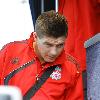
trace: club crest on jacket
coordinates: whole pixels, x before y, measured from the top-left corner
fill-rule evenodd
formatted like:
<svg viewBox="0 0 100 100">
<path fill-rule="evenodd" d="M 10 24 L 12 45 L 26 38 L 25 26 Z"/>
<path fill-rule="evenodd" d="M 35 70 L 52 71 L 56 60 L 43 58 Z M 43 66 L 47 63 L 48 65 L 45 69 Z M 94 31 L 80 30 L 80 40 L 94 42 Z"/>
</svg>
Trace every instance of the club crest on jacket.
<svg viewBox="0 0 100 100">
<path fill-rule="evenodd" d="M 58 65 L 50 76 L 52 79 L 57 80 L 61 79 L 61 69 Z"/>
</svg>

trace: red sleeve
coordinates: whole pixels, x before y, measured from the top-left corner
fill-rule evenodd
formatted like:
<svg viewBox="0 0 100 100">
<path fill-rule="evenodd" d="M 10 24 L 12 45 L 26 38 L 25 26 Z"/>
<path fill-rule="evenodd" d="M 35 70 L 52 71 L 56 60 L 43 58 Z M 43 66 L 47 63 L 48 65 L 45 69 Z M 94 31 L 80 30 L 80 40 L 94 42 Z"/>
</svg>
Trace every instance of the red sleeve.
<svg viewBox="0 0 100 100">
<path fill-rule="evenodd" d="M 4 66 L 6 56 L 8 45 L 7 43 L 7 45 L 3 47 L 0 51 L 0 86 L 1 84 L 2 74 Z"/>
<path fill-rule="evenodd" d="M 73 85 L 68 92 L 65 100 L 84 100 L 83 93 L 83 85 L 82 80 L 82 76 L 81 74 Z"/>
<path fill-rule="evenodd" d="M 67 64 L 67 65 L 70 70 L 69 70 L 71 74 L 71 84 L 69 88 L 66 93 L 66 99 L 64 100 L 84 100 L 83 91 L 83 86 L 82 73 L 82 69 L 81 69 L 79 64 L 75 58 L 68 54 L 67 53 L 67 58 L 69 62 L 69 64 Z"/>
</svg>

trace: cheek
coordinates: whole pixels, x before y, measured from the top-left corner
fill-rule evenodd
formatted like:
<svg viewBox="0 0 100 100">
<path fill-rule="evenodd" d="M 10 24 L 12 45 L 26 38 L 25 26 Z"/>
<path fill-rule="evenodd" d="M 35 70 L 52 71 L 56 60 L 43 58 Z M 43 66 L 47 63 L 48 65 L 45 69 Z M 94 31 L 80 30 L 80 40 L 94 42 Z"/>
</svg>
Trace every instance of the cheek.
<svg viewBox="0 0 100 100">
<path fill-rule="evenodd" d="M 49 53 L 48 55 L 48 51 L 47 53 L 46 51 L 44 57 L 48 57 Z"/>
<path fill-rule="evenodd" d="M 48 48 L 44 47 L 46 46 L 41 45 L 38 47 L 40 52 L 41 52 L 42 55 L 47 56 L 48 54 Z"/>
<path fill-rule="evenodd" d="M 38 47 L 38 48 L 40 52 L 43 51 L 43 47 L 41 46 Z"/>
<path fill-rule="evenodd" d="M 40 52 L 44 51 L 45 48 L 44 47 L 41 43 L 40 45 L 39 43 L 38 48 Z"/>
<path fill-rule="evenodd" d="M 63 48 L 59 48 L 61 49 L 57 49 L 58 56 L 63 50 Z"/>
</svg>

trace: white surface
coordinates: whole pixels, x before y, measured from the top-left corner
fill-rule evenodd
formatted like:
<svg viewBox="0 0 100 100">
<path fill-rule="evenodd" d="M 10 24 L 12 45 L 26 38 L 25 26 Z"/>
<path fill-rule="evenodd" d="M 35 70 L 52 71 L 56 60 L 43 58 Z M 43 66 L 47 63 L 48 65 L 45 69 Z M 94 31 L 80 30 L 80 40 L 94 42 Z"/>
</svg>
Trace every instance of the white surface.
<svg viewBox="0 0 100 100">
<path fill-rule="evenodd" d="M 3 95 L 9 95 L 11 98 L 11 100 L 22 100 L 22 94 L 19 88 L 12 86 L 0 86 L 0 93 L 1 97 Z"/>
<path fill-rule="evenodd" d="M 55 0 L 55 11 L 58 12 L 58 0 Z"/>
<path fill-rule="evenodd" d="M 17 40 L 23 40 L 27 38 L 29 38 L 30 33 L 33 31 L 34 31 L 34 27 L 33 26 L 31 14 L 28 0 L 0 0 L 0 49 L 3 48 L 1 47 L 7 43 Z"/>
</svg>

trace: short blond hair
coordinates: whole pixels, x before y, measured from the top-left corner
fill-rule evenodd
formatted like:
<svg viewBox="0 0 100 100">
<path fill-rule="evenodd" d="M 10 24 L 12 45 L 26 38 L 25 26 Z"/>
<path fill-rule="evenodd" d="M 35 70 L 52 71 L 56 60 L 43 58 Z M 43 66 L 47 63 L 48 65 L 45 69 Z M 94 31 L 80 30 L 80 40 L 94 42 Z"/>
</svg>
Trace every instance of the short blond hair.
<svg viewBox="0 0 100 100">
<path fill-rule="evenodd" d="M 35 31 L 36 31 L 38 36 L 41 37 L 45 35 L 45 36 L 49 36 L 57 38 L 63 36 L 67 36 L 68 31 L 68 27 L 67 22 L 64 16 L 60 14 L 59 13 L 54 11 L 55 10 L 51 10 L 51 11 L 44 12 L 37 18 L 35 26 Z"/>
</svg>

